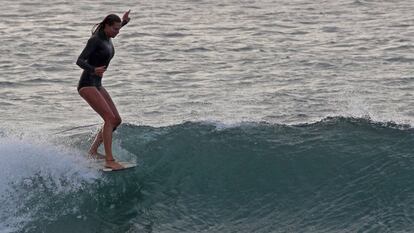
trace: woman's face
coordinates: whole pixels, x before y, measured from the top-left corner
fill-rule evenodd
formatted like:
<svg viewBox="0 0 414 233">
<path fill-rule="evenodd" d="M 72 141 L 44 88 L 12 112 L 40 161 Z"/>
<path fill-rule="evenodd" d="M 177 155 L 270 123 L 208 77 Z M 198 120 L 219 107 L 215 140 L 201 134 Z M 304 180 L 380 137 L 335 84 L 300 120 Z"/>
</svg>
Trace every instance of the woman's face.
<svg viewBox="0 0 414 233">
<path fill-rule="evenodd" d="M 104 30 L 107 36 L 111 38 L 115 38 L 116 36 L 119 32 L 121 27 L 121 23 L 117 22 L 116 21 L 113 25 L 109 25 L 107 24 L 106 23 L 105 28 Z"/>
</svg>

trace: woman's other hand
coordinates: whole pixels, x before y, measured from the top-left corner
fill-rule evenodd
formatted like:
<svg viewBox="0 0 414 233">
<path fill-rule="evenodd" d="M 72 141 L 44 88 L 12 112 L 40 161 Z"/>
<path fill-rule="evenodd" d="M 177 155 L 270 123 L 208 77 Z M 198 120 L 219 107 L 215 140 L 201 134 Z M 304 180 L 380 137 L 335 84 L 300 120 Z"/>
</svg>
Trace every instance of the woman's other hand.
<svg viewBox="0 0 414 233">
<path fill-rule="evenodd" d="M 103 77 L 103 74 L 106 70 L 106 66 L 99 66 L 101 67 L 96 67 L 95 70 L 95 74 L 101 77 Z"/>
</svg>

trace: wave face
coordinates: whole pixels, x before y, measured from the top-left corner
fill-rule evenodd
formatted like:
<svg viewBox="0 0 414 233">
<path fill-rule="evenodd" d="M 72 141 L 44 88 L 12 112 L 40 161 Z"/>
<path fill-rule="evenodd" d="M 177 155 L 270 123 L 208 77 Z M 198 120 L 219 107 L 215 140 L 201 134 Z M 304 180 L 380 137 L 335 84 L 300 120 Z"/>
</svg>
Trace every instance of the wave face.
<svg viewBox="0 0 414 233">
<path fill-rule="evenodd" d="M 15 218 L 5 217 L 10 211 L 2 210 L 3 230 L 13 232 L 16 228 L 20 232 L 252 232 L 409 232 L 414 226 L 414 172 L 413 150 L 414 132 L 412 128 L 390 123 L 376 123 L 369 120 L 339 117 L 326 119 L 317 123 L 288 126 L 263 123 L 246 123 L 230 126 L 209 123 L 191 122 L 160 128 L 124 124 L 116 132 L 116 150 L 125 150 L 139 161 L 140 166 L 136 169 L 107 174 L 89 170 L 78 161 L 79 168 L 75 169 L 76 162 L 65 162 L 69 170 L 58 169 L 50 173 L 32 172 L 7 187 L 7 194 L 15 199 L 18 211 L 12 211 Z M 80 136 L 79 141 L 89 140 L 89 136 L 85 134 Z M 71 188 L 56 190 L 56 184 Z M 31 194 L 26 196 L 21 191 Z"/>
</svg>

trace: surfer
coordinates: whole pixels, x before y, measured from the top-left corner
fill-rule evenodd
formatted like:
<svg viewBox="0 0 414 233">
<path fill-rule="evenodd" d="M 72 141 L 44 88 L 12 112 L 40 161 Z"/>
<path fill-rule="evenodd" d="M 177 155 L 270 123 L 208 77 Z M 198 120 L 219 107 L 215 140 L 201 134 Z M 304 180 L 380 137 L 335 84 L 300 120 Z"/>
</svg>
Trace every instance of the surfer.
<svg viewBox="0 0 414 233">
<path fill-rule="evenodd" d="M 115 52 L 111 39 L 116 37 L 122 27 L 126 25 L 130 20 L 129 16 L 130 10 L 125 12 L 122 18 L 114 14 L 107 15 L 103 21 L 95 25 L 92 31 L 92 35 L 89 39 L 85 47 L 78 58 L 76 64 L 83 69 L 77 88 L 80 95 L 104 120 L 104 124 L 97 134 L 89 150 L 89 155 L 96 158 L 102 157 L 106 158 L 105 167 L 115 170 L 122 169 L 123 166 L 116 162 L 112 153 L 112 133 L 121 123 L 121 118 L 114 103 L 106 90 L 102 85 L 101 81 L 106 70 Z M 105 156 L 98 153 L 98 148 L 103 141 Z"/>
</svg>

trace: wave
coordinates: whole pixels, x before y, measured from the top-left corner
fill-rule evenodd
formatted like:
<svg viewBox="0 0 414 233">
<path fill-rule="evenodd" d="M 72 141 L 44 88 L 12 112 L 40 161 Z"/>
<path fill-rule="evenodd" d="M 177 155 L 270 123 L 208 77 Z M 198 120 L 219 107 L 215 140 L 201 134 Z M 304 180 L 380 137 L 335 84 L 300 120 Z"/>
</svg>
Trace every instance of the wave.
<svg viewBox="0 0 414 233">
<path fill-rule="evenodd" d="M 0 217 L 12 227 L 13 221 L 5 216 L 11 213 L 16 217 L 22 219 L 19 230 L 26 232 L 63 232 L 76 230 L 80 232 L 291 232 L 408 232 L 413 226 L 414 211 L 411 207 L 414 201 L 413 164 L 413 148 L 414 132 L 410 126 L 386 122 L 373 122 L 366 119 L 335 117 L 311 124 L 283 125 L 264 123 L 242 123 L 235 125 L 226 125 L 204 122 L 192 122 L 162 127 L 139 126 L 125 123 L 115 133 L 115 153 L 138 160 L 139 168 L 110 174 L 102 174 L 84 165 L 85 161 L 77 159 L 80 151 L 84 150 L 91 139 L 91 133 L 75 133 L 60 140 L 73 152 L 62 152 L 51 145 L 39 148 L 33 156 L 38 157 L 46 156 L 48 163 L 35 162 L 29 171 L 22 174 L 16 170 L 18 166 L 30 167 L 34 160 L 27 157 L 39 147 L 2 137 L 0 141 L 9 148 L 8 152 L 0 152 L 1 159 L 10 159 L 18 162 L 10 167 L 8 178 L 15 176 L 13 185 L 1 184 L 2 192 L 13 197 L 8 206 L 19 211 L 2 211 Z"/>
</svg>

